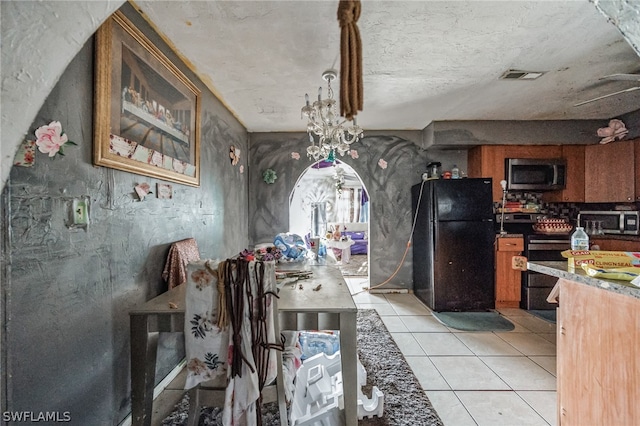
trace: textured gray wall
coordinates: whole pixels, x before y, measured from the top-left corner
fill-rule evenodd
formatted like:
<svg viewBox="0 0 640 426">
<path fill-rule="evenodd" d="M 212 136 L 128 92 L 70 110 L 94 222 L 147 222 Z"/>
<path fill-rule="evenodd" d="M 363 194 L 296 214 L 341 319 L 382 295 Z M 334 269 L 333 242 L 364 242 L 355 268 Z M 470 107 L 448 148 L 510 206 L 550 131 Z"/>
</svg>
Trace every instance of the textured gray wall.
<svg viewBox="0 0 640 426">
<path fill-rule="evenodd" d="M 607 126 L 608 120 L 559 120 L 551 121 L 547 120 L 531 121 L 485 120 L 483 121 L 436 121 L 431 123 L 423 130 L 424 144 L 425 148 L 437 148 L 446 149 L 470 147 L 480 145 L 491 145 L 514 144 L 526 145 L 565 144 L 588 144 L 597 143 L 600 139 L 596 133 L 598 128 Z"/>
<path fill-rule="evenodd" d="M 397 132 L 389 131 L 385 136 L 378 132 L 351 146 L 360 154 L 356 160 L 346 155 L 338 158 L 353 167 L 365 185 L 370 197 L 370 274 L 372 286 L 382 282 L 391 276 L 400 263 L 410 236 L 412 219 L 410 186 L 419 183 L 428 162 L 434 160 L 442 161 L 445 167 L 456 162 L 462 167 L 466 167 L 466 151 L 426 151 L 420 147 L 420 132 Z M 289 197 L 298 178 L 312 162 L 306 158 L 308 135 L 301 133 L 255 133 L 250 135 L 249 233 L 252 244 L 272 241 L 277 233 L 288 231 L 289 215 L 288 207 Z M 412 251 L 410 250 L 404 263 L 398 273 L 385 287 L 412 289 Z M 270 185 L 262 181 L 262 172 L 270 167 L 279 176 L 275 183 Z M 378 162 L 382 157 L 388 164 L 386 170 L 379 167 Z M 297 161 L 291 158 L 291 152 L 298 152 L 301 158 Z"/>
<path fill-rule="evenodd" d="M 203 258 L 233 256 L 248 245 L 248 175 L 240 173 L 240 164 L 247 167 L 248 137 L 246 131 L 210 92 L 187 70 L 182 69 L 202 89 L 201 186 L 196 188 L 173 183 L 174 194 L 171 200 L 155 199 L 155 185 L 159 180 L 106 168 L 92 166 L 93 41 L 89 41 L 69 66 L 41 109 L 29 132 L 53 120 L 60 120 L 67 134 L 79 146 L 67 148 L 65 157 L 50 158 L 37 152 L 35 166 L 31 168 L 13 167 L 2 197 L 2 276 L 5 280 L 6 316 L 2 324 L 6 329 L 6 409 L 12 411 L 70 411 L 74 426 L 118 424 L 130 412 L 129 363 L 129 310 L 166 290 L 161 274 L 170 243 L 184 238 L 196 237 Z M 167 335 L 162 340 L 160 374 L 166 374 L 184 355 L 181 334 Z M 70 203 L 74 197 L 88 197 L 90 205 L 90 226 L 86 229 L 69 229 L 66 225 Z M 140 202 L 134 192 L 134 186 L 141 182 L 149 182 L 154 194 Z M 232 167 L 228 154 L 231 143 L 242 149 L 241 162 Z M 135 20 L 149 34 L 149 27 L 140 19 Z M 154 42 L 161 47 L 159 37 L 152 36 Z M 178 58 L 165 51 L 173 61 Z"/>
</svg>

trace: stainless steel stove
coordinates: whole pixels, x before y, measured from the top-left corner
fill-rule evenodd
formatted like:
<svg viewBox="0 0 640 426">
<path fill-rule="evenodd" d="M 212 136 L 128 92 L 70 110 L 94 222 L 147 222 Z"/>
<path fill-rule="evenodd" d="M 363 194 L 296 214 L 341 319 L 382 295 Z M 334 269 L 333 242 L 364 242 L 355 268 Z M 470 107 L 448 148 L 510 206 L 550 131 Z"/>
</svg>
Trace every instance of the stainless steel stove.
<svg viewBox="0 0 640 426">
<path fill-rule="evenodd" d="M 524 255 L 530 261 L 564 261 L 561 252 L 570 248 L 570 235 L 550 235 L 536 234 L 532 225 L 545 216 L 540 214 L 509 213 L 504 215 L 504 230 L 508 233 L 524 234 Z M 557 305 L 545 302 L 557 279 L 547 275 L 531 271 L 523 271 L 521 283 L 522 286 L 520 308 L 530 310 L 542 310 L 555 309 Z M 496 221 L 499 227 L 502 215 L 496 215 Z"/>
</svg>

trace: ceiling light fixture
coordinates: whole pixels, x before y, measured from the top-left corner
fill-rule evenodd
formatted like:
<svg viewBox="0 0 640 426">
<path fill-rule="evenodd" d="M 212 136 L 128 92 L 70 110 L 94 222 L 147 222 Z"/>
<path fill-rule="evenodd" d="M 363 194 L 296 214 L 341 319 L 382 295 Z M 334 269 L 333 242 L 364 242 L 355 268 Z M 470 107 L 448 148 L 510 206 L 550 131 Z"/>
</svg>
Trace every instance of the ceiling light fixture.
<svg viewBox="0 0 640 426">
<path fill-rule="evenodd" d="M 349 150 L 351 144 L 361 139 L 363 135 L 363 129 L 357 125 L 355 116 L 352 123 L 338 115 L 336 105 L 336 101 L 333 97 L 333 91 L 331 87 L 331 82 L 336 79 L 337 73 L 334 69 L 328 69 L 321 75 L 327 83 L 328 89 L 328 95 L 327 99 L 322 99 L 322 86 L 318 90 L 318 100 L 310 103 L 308 94 L 305 94 L 306 105 L 301 110 L 302 116 L 308 119 L 307 130 L 311 144 L 307 149 L 307 156 L 317 161 L 321 157 L 326 161 L 334 162 L 336 153 L 343 155 Z M 313 135 L 318 137 L 317 145 Z"/>
</svg>

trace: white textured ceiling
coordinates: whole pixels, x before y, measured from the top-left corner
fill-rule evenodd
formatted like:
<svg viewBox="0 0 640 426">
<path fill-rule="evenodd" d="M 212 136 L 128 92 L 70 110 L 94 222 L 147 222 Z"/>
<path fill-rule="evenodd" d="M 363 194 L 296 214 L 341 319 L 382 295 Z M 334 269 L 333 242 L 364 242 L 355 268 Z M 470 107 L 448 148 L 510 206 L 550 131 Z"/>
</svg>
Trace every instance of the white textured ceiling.
<svg viewBox="0 0 640 426">
<path fill-rule="evenodd" d="M 361 17 L 357 24 L 361 33 L 363 55 L 364 107 L 357 120 L 367 130 L 398 129 L 423 129 L 433 120 L 501 120 L 608 119 L 640 108 L 640 91 L 627 93 L 579 107 L 572 106 L 581 101 L 637 85 L 629 81 L 600 81 L 600 77 L 610 74 L 640 72 L 640 59 L 614 26 L 586 0 L 541 1 L 393 1 L 363 0 Z M 286 131 L 303 131 L 307 128 L 300 115 L 305 93 L 315 96 L 319 86 L 327 87 L 321 76 L 325 69 L 339 66 L 339 27 L 336 17 L 338 0 L 317 1 L 135 1 L 156 27 L 190 63 L 212 90 L 251 132 Z M 497 79 L 507 68 L 547 72 L 536 81 L 505 81 Z M 333 84 L 338 98 L 338 81 Z"/>
</svg>

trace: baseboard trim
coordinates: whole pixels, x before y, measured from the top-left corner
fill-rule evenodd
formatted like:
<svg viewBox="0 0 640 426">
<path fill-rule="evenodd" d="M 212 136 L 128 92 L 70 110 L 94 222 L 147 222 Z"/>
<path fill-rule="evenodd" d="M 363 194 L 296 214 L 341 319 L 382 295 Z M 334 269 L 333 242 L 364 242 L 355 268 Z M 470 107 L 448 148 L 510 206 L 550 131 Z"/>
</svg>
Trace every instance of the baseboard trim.
<svg viewBox="0 0 640 426">
<path fill-rule="evenodd" d="M 378 289 L 370 289 L 369 293 L 376 294 L 408 294 L 410 290 L 404 289 L 387 289 L 382 288 Z"/>
</svg>

